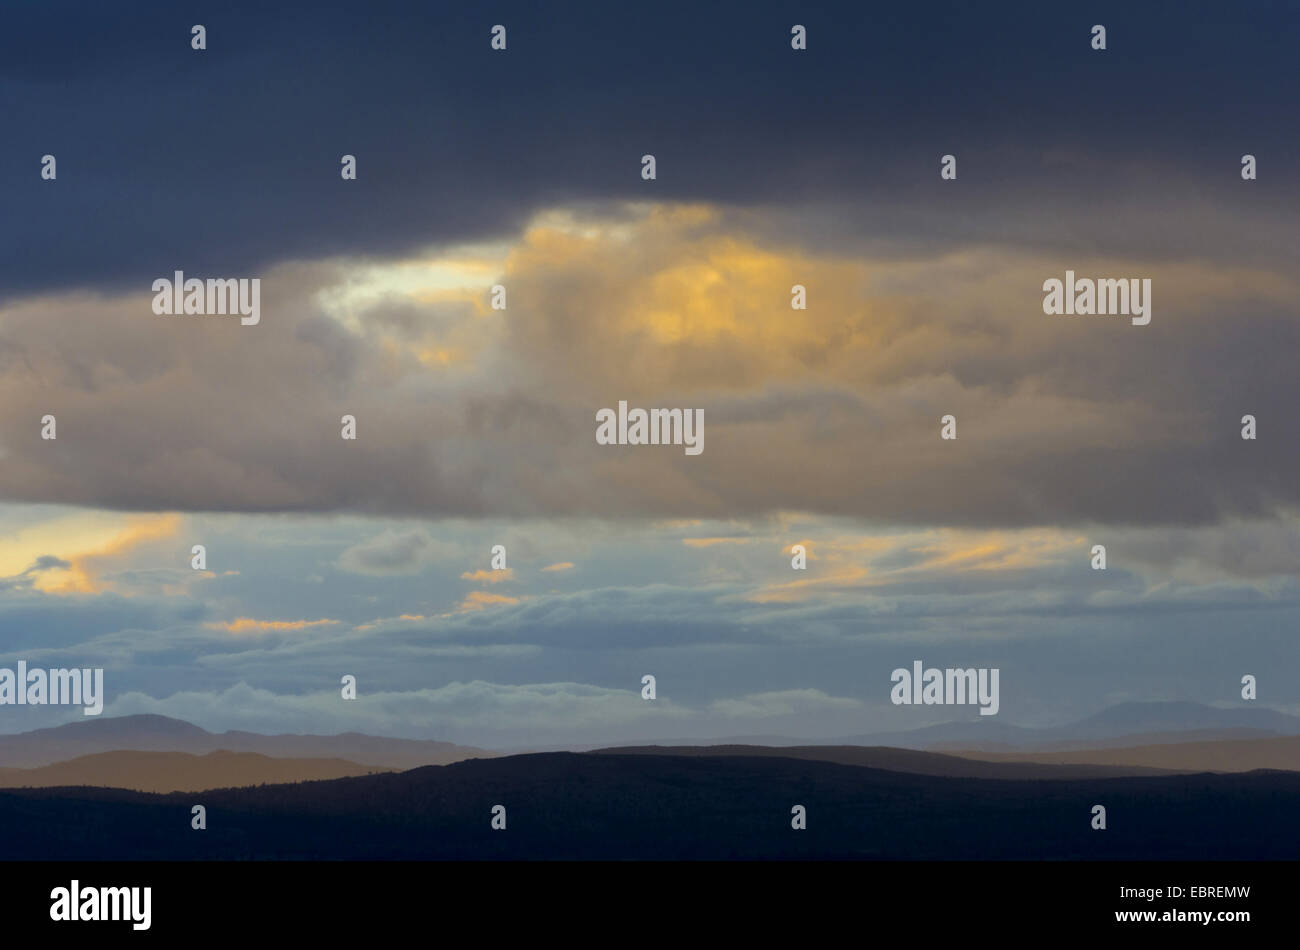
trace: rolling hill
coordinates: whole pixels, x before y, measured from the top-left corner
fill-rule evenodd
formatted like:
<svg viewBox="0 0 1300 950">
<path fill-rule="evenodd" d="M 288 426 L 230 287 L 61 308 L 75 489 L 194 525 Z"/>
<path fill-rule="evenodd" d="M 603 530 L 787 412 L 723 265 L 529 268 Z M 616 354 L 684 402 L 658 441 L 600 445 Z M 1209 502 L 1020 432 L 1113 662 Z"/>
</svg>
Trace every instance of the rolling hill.
<svg viewBox="0 0 1300 950">
<path fill-rule="evenodd" d="M 623 747 L 595 750 L 590 754 L 639 755 L 779 757 L 830 762 L 911 774 L 963 778 L 1016 779 L 1061 779 L 1106 778 L 1139 775 L 1169 774 L 1172 770 L 1146 767 L 1140 763 L 1060 764 L 1006 758 L 991 762 L 970 757 L 885 747 L 830 746 L 803 746 L 771 747 L 747 745 L 719 745 L 715 746 L 659 746 Z"/>
<path fill-rule="evenodd" d="M 334 735 L 265 735 L 235 731 L 214 734 L 190 723 L 158 715 L 137 715 L 121 717 L 89 719 L 51 728 L 0 736 L 0 768 L 36 768 L 94 754 L 115 751 L 185 752 L 196 756 L 221 750 L 281 758 L 340 759 L 362 766 L 396 769 L 445 764 L 469 758 L 493 756 L 498 753 L 436 741 L 387 738 L 354 733 Z"/>
<path fill-rule="evenodd" d="M 118 751 L 95 754 L 36 768 L 0 768 L 0 788 L 70 786 L 92 786 L 130 789 L 149 792 L 197 791 L 205 789 L 314 781 L 370 774 L 379 770 L 340 759 L 274 758 L 251 753 L 237 753 L 223 750 L 199 755 L 180 752 Z"/>
<path fill-rule="evenodd" d="M 0 791 L 0 859 L 61 860 L 263 859 L 267 860 L 646 859 L 1161 860 L 1295 859 L 1300 853 L 1300 774 L 1283 771 L 1041 781 L 938 777 L 781 756 L 548 753 L 463 761 L 450 765 L 327 781 L 163 795 L 108 789 L 15 789 Z M 190 829 L 190 808 L 197 802 L 207 807 L 207 830 Z M 1101 803 L 1108 811 L 1107 830 L 1091 829 L 1092 808 Z M 806 831 L 790 827 L 795 805 L 806 807 Z M 508 810 L 505 830 L 490 827 L 496 804 Z"/>
</svg>

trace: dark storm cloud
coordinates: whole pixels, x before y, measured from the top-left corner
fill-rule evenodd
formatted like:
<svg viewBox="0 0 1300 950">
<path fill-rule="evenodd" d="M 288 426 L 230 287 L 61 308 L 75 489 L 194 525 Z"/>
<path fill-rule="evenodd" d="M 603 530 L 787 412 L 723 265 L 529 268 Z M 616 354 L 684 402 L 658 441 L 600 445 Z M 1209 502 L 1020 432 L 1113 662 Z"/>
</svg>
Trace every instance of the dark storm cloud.
<svg viewBox="0 0 1300 950">
<path fill-rule="evenodd" d="M 1295 184 L 1290 53 L 1297 17 L 1281 5 L 1233 15 L 1188 7 L 927 7 L 905 14 L 868 7 L 688 6 L 511 7 L 468 13 L 415 4 L 84 7 L 57 3 L 13 12 L 0 40 L 9 141 L 0 162 L 10 220 L 0 255 L 0 498 L 146 510 L 331 511 L 436 516 L 742 516 L 796 509 L 917 524 L 1183 523 L 1264 517 L 1297 503 L 1294 267 Z M 508 233 L 511 310 L 481 319 L 474 296 L 405 293 L 391 278 L 378 298 L 329 307 L 319 292 L 352 286 L 358 261 L 316 256 L 345 252 L 375 261 L 419 245 Z M 708 448 L 703 455 L 609 451 L 592 440 L 594 410 L 625 400 L 706 408 Z M 194 275 L 265 273 L 263 324 L 247 330 L 213 317 L 156 317 L 146 310 L 150 281 L 179 267 Z M 1043 316 L 1040 282 L 1065 270 L 1156 278 L 1152 326 Z M 597 239 L 536 224 L 536 210 L 574 210 Z M 796 280 L 812 287 L 809 319 L 790 321 L 786 294 Z M 1261 181 L 1242 182 L 1236 164 L 1243 150 L 1261 155 Z M 941 444 L 936 429 L 945 412 L 961 417 L 961 442 Z M 960 179 L 940 183 L 937 157 L 959 152 Z M 509 50 L 493 53 L 487 31 L 497 21 L 509 27 Z M 807 54 L 788 48 L 790 22 L 809 27 Z M 338 179 L 341 153 L 358 154 L 360 180 Z M 640 181 L 638 157 L 658 155 L 659 181 Z M 1244 413 L 1260 417 L 1259 441 L 1237 438 Z M 43 152 L 59 156 L 57 182 L 36 175 Z M 1107 24 L 1109 49 L 1089 49 L 1091 24 Z M 189 49 L 190 24 L 208 27 L 208 50 Z M 343 414 L 360 420 L 356 443 L 338 439 Z M 646 215 L 604 198 L 665 202 Z M 44 414 L 58 416 L 58 441 L 39 438 Z M 102 293 L 15 297 L 90 285 Z M 707 199 L 707 211 L 671 204 L 672 199 Z"/>
<path fill-rule="evenodd" d="M 136 287 L 177 267 L 212 273 L 257 273 L 280 260 L 341 253 L 389 256 L 423 244 L 511 232 L 541 206 L 588 198 L 702 199 L 736 204 L 832 201 L 854 222 L 870 211 L 876 233 L 928 244 L 957 241 L 1123 241 L 1132 229 L 1042 220 L 1035 211 L 1093 200 L 1134 201 L 1152 184 L 1178 179 L 1171 199 L 1246 202 L 1263 216 L 1295 205 L 1297 173 L 1294 58 L 1300 18 L 1286 3 L 1231 9 L 1215 4 L 1061 4 L 499 3 L 489 9 L 426 3 L 100 3 L 54 0 L 5 10 L 0 48 L 6 147 L 0 155 L 0 200 L 8 222 L 0 248 L 0 295 L 74 286 Z M 960 154 L 962 182 L 935 202 L 938 155 Z M 1243 151 L 1260 154 L 1261 180 L 1245 195 L 1234 169 Z M 659 158 L 659 181 L 641 182 L 638 158 L 649 151 Z M 343 183 L 337 171 L 342 153 L 358 155 L 359 180 Z M 809 28 L 809 51 L 795 54 L 788 46 L 794 21 Z M 48 152 L 58 159 L 58 182 L 39 179 L 39 159 Z M 489 28 L 507 25 L 509 50 L 489 50 Z M 1094 22 L 1110 30 L 1105 53 L 1088 48 Z M 208 50 L 190 50 L 190 26 L 208 28 Z"/>
</svg>

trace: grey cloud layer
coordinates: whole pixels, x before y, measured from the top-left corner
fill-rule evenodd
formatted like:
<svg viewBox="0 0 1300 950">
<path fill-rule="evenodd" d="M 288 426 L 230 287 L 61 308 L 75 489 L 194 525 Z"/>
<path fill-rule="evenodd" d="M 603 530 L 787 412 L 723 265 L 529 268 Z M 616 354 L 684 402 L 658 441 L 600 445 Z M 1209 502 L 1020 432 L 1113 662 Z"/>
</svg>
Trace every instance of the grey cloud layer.
<svg viewBox="0 0 1300 950">
<path fill-rule="evenodd" d="M 1133 328 L 1124 317 L 1045 317 L 1039 283 L 1065 269 L 1052 259 L 985 251 L 885 262 L 853 257 L 811 257 L 798 247 L 728 230 L 726 219 L 663 208 L 623 225 L 625 240 L 563 236 L 536 225 L 507 264 L 510 310 L 484 315 L 462 305 L 404 299 L 402 325 L 322 307 L 320 292 L 344 284 L 352 270 L 346 262 L 288 266 L 265 277 L 262 325 L 248 328 L 221 317 L 153 316 L 146 296 L 33 298 L 0 311 L 0 338 L 12 355 L 0 380 L 0 497 L 147 510 L 330 511 L 438 516 L 726 516 L 799 509 L 906 523 L 990 525 L 1053 523 L 1212 523 L 1227 518 L 1265 518 L 1300 501 L 1297 384 L 1290 357 L 1300 344 L 1295 280 L 1261 268 L 1093 257 L 1070 262 L 1080 273 L 1153 275 L 1152 325 Z M 633 405 L 704 408 L 705 452 L 693 458 L 669 447 L 598 447 L 593 413 L 622 399 Z M 800 279 L 811 287 L 808 312 L 788 310 L 789 285 Z M 939 440 L 939 419 L 949 412 L 959 417 L 958 441 Z M 444 366 L 421 361 L 420 351 L 443 347 L 459 354 Z M 41 441 L 39 419 L 48 412 L 58 417 L 59 440 Z M 1259 440 L 1240 440 L 1240 417 L 1259 418 Z M 355 443 L 338 438 L 344 412 L 359 420 Z"/>
</svg>

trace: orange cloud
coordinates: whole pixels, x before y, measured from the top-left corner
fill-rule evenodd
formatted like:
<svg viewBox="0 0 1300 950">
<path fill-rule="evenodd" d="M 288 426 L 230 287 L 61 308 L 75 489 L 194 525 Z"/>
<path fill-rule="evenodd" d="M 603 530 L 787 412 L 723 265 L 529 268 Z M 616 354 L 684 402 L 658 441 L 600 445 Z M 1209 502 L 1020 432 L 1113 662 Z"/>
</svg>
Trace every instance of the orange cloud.
<svg viewBox="0 0 1300 950">
<path fill-rule="evenodd" d="M 466 572 L 461 575 L 461 579 L 492 584 L 514 579 L 513 569 L 495 570 L 480 569 L 472 572 Z"/>
<path fill-rule="evenodd" d="M 817 559 L 814 551 L 814 542 L 804 539 L 793 543 L 783 548 L 783 553 L 789 555 L 793 555 L 795 546 L 802 545 L 805 551 L 805 556 L 808 561 L 812 561 Z"/>
<path fill-rule="evenodd" d="M 927 556 L 923 562 L 894 573 L 936 571 L 1001 571 L 1033 568 L 1051 560 L 1067 556 L 1069 551 L 1086 543 L 1083 537 L 1056 531 L 1027 530 L 1012 533 L 998 532 L 975 534 L 969 532 L 939 531 L 937 542 L 920 550 Z"/>
<path fill-rule="evenodd" d="M 471 592 L 458 606 L 459 611 L 470 611 L 483 609 L 490 606 L 508 604 L 516 604 L 520 602 L 518 598 L 494 594 L 488 592 L 475 590 Z"/>
<path fill-rule="evenodd" d="M 560 562 L 541 568 L 542 572 L 557 572 L 570 570 L 574 568 L 575 564 L 571 562 Z"/>
<path fill-rule="evenodd" d="M 870 573 L 866 567 L 849 565 L 833 573 L 803 578 L 780 584 L 768 585 L 750 594 L 746 599 L 758 603 L 791 603 L 805 600 L 829 588 L 833 590 L 860 586 Z"/>
<path fill-rule="evenodd" d="M 744 599 L 760 603 L 801 601 L 814 594 L 821 596 L 887 585 L 912 576 L 940 577 L 952 573 L 1027 570 L 1068 557 L 1086 543 L 1083 537 L 1056 531 L 1032 529 L 1013 532 L 989 532 L 943 529 L 911 534 L 830 538 L 820 543 L 822 567 L 808 576 L 759 587 Z M 876 557 L 899 553 L 914 555 L 902 566 L 877 567 Z M 812 541 L 796 542 L 806 545 L 809 562 L 813 561 Z"/>
<path fill-rule="evenodd" d="M 219 629 L 238 634 L 247 633 L 256 633 L 300 630 L 319 626 L 336 624 L 340 621 L 330 619 L 286 621 L 261 621 L 241 616 L 233 621 L 208 623 L 204 626 L 213 629 Z"/>
<path fill-rule="evenodd" d="M 71 553 L 56 552 L 69 563 L 69 568 L 43 572 L 34 583 L 35 589 L 54 594 L 95 593 L 104 590 L 109 585 L 103 581 L 103 575 L 125 560 L 132 550 L 151 542 L 174 537 L 178 534 L 182 521 L 178 514 L 171 514 L 130 516 L 124 525 L 103 542 L 89 549 Z"/>
</svg>

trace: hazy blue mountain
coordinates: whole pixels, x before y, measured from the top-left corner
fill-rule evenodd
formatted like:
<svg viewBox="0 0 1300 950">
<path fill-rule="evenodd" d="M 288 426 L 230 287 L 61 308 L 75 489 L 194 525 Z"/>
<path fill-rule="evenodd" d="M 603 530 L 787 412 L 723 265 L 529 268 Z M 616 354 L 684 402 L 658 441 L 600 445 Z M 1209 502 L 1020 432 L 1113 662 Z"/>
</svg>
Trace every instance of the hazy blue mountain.
<svg viewBox="0 0 1300 950">
<path fill-rule="evenodd" d="M 343 759 L 359 765 L 406 770 L 425 765 L 440 765 L 469 758 L 491 756 L 493 752 L 436 741 L 387 738 L 354 733 L 324 736 L 287 734 L 266 736 L 245 732 L 212 733 L 184 721 L 157 715 L 137 715 L 122 717 L 98 717 L 55 727 L 0 737 L 0 768 L 35 768 L 85 756 L 112 751 L 175 751 L 199 755 L 218 750 L 252 753 L 277 758 Z"/>
<path fill-rule="evenodd" d="M 1239 739 L 1257 739 L 1300 734 L 1300 718 L 1261 706 L 1223 708 L 1188 702 L 1128 702 L 1111 707 L 1074 723 L 1048 728 L 1028 728 L 1004 721 L 1002 717 L 981 717 L 973 713 L 969 718 L 906 730 L 879 731 L 825 739 L 796 738 L 779 736 L 731 737 L 706 742 L 698 738 L 658 740 L 653 744 L 668 746 L 697 746 L 703 744 L 750 744 L 776 747 L 821 745 L 900 748 L 933 751 L 1054 751 L 1076 748 L 1132 746 Z"/>
</svg>

